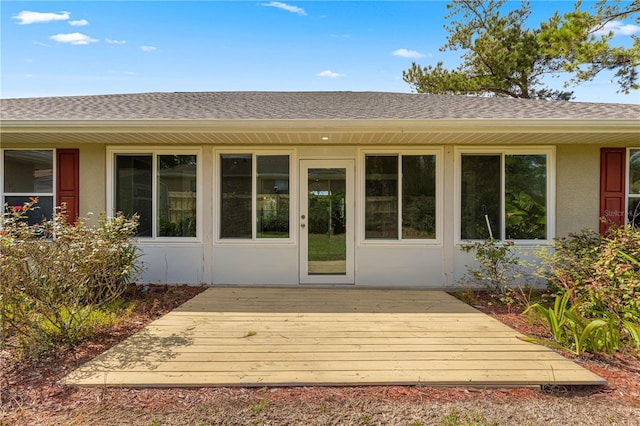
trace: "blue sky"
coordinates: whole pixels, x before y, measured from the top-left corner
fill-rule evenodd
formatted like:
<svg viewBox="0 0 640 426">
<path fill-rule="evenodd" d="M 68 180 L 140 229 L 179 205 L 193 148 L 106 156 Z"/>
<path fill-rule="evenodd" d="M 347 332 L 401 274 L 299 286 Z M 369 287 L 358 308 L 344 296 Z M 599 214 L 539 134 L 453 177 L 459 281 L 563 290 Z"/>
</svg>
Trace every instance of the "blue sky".
<svg viewBox="0 0 640 426">
<path fill-rule="evenodd" d="M 295 91 L 330 90 L 411 92 L 409 85 L 402 81 L 402 73 L 415 61 L 422 65 L 435 65 L 439 60 L 452 69 L 459 63 L 460 52 L 440 52 L 438 48 L 445 43 L 447 34 L 443 27 L 447 1 L 357 1 L 353 2 L 305 1 L 159 1 L 48 1 L 4 1 L 0 4 L 1 45 L 0 94 L 2 98 L 164 91 Z M 618 94 L 610 76 L 602 75 L 595 81 L 575 88 L 576 101 L 640 103 L 640 95 L 637 90 L 628 95 Z M 554 10 L 567 11 L 573 8 L 572 1 L 533 1 L 532 25 L 547 18 Z M 640 34 L 640 29 L 631 22 L 624 22 L 627 26 L 614 38 L 616 44 L 630 45 L 632 33 Z"/>
</svg>

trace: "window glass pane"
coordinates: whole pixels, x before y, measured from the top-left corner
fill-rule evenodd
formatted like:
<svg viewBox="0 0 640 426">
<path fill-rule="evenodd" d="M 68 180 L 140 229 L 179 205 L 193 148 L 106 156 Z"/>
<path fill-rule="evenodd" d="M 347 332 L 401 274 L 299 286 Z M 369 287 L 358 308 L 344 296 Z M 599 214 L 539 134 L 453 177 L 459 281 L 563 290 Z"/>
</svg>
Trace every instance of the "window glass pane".
<svg viewBox="0 0 640 426">
<path fill-rule="evenodd" d="M 158 196 L 158 204 L 157 208 L 158 218 L 157 224 L 158 228 L 158 236 L 196 237 L 196 210 L 197 204 L 196 183 L 196 155 L 158 155 L 158 178 L 157 186 Z"/>
<path fill-rule="evenodd" d="M 537 155 L 505 155 L 505 230 L 507 239 L 546 239 L 546 227 L 547 223 L 546 206 L 546 190 L 547 184 L 546 155 L 541 154 Z"/>
<path fill-rule="evenodd" d="M 53 215 L 53 196 L 38 196 L 38 202 L 31 208 L 33 209 L 25 213 L 27 219 L 27 223 L 30 225 L 40 224 L 45 220 L 51 220 Z M 3 202 L 10 207 L 21 208 L 25 205 L 23 204 L 30 202 L 30 196 L 6 196 Z"/>
<path fill-rule="evenodd" d="M 53 150 L 4 150 L 4 192 L 9 193 L 53 193 Z"/>
<path fill-rule="evenodd" d="M 365 161 L 365 239 L 398 239 L 398 156 L 366 156 Z"/>
<path fill-rule="evenodd" d="M 404 155 L 402 159 L 402 171 L 403 175 L 402 186 L 402 239 L 433 239 L 436 235 L 436 210 L 435 205 L 436 177 L 435 169 L 436 161 L 435 155 Z"/>
<path fill-rule="evenodd" d="M 629 197 L 628 200 L 628 211 L 627 215 L 628 223 L 635 228 L 640 227 L 640 197 Z"/>
<path fill-rule="evenodd" d="M 461 196 L 461 239 L 486 239 L 490 237 L 489 228 L 496 239 L 501 239 L 500 211 L 501 189 L 501 155 L 462 155 Z"/>
<path fill-rule="evenodd" d="M 116 198 L 115 207 L 116 211 L 120 211 L 127 216 L 137 213 L 139 217 L 138 235 L 145 237 L 152 237 L 152 171 L 153 161 L 151 155 L 116 155 Z"/>
<path fill-rule="evenodd" d="M 220 234 L 222 238 L 252 238 L 252 154 L 232 155 L 223 154 L 221 158 L 221 225 Z"/>
<path fill-rule="evenodd" d="M 629 194 L 640 194 L 640 149 L 631 149 L 629 155 Z"/>
<path fill-rule="evenodd" d="M 257 177 L 256 181 L 257 187 L 257 238 L 289 238 L 289 156 L 285 155 L 273 156 L 257 156 Z"/>
</svg>

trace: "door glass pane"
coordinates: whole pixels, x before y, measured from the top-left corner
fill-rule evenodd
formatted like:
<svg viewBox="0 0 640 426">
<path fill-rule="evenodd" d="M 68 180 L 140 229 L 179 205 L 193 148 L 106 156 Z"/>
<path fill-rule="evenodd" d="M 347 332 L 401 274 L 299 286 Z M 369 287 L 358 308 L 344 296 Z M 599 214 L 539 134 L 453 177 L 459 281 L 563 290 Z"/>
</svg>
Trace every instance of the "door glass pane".
<svg viewBox="0 0 640 426">
<path fill-rule="evenodd" d="M 537 155 L 505 155 L 505 230 L 507 239 L 546 239 L 546 155 L 541 154 Z"/>
<path fill-rule="evenodd" d="M 120 211 L 127 216 L 138 214 L 139 216 L 138 236 L 148 237 L 152 237 L 152 171 L 153 161 L 151 155 L 118 155 L 116 158 L 116 201 L 115 205 L 116 211 Z"/>
<path fill-rule="evenodd" d="M 272 156 L 257 156 L 257 174 L 256 178 L 257 190 L 257 238 L 289 238 L 289 155 L 284 155 Z"/>
<path fill-rule="evenodd" d="M 434 239 L 436 235 L 436 204 L 435 200 L 436 180 L 436 175 L 435 171 L 436 161 L 435 155 L 404 155 L 402 159 L 402 223 L 402 239 Z"/>
<path fill-rule="evenodd" d="M 197 203 L 196 184 L 196 155 L 158 155 L 158 219 L 157 223 L 158 229 L 158 236 L 179 237 L 196 237 L 196 207 Z"/>
<path fill-rule="evenodd" d="M 4 193 L 27 193 L 32 194 L 53 193 L 53 150 L 5 150 L 4 155 Z"/>
<path fill-rule="evenodd" d="M 366 175 L 365 188 L 365 239 L 398 239 L 398 156 L 365 156 L 365 171 Z"/>
<path fill-rule="evenodd" d="M 629 194 L 640 194 L 640 150 L 636 149 L 631 149 L 629 155 Z"/>
<path fill-rule="evenodd" d="M 308 271 L 309 275 L 346 275 L 346 169 L 342 168 L 336 169 L 323 169 L 308 169 Z"/>
<path fill-rule="evenodd" d="M 501 239 L 500 211 L 501 189 L 501 159 L 500 155 L 462 155 L 461 196 L 461 239 L 488 239 L 490 235 L 490 229 L 495 239 Z"/>
<path fill-rule="evenodd" d="M 220 234 L 222 238 L 252 238 L 252 154 L 232 155 L 225 154 L 221 156 L 221 211 Z"/>
</svg>

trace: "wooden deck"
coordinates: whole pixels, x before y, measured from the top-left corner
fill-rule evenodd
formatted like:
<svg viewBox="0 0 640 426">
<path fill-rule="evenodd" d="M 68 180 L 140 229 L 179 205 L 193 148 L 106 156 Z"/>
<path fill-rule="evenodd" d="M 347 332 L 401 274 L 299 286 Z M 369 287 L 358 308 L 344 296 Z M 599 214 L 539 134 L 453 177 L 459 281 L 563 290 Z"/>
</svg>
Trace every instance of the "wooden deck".
<svg viewBox="0 0 640 426">
<path fill-rule="evenodd" d="M 86 386 L 179 387 L 196 386 L 370 385 L 391 384 L 466 386 L 595 385 L 605 384 L 604 380 L 547 348 L 518 340 L 519 333 L 443 292 L 422 290 L 387 290 L 344 288 L 231 288 L 215 287 L 207 290 L 169 314 L 155 321 L 143 330 L 73 372 L 63 380 L 64 384 Z"/>
</svg>

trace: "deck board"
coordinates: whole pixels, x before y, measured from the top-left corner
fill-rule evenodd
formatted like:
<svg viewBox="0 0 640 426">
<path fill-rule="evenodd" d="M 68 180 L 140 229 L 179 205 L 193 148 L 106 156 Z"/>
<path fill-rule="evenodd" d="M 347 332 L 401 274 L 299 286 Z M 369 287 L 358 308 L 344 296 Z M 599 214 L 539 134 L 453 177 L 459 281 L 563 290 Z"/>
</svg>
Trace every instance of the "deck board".
<svg viewBox="0 0 640 426">
<path fill-rule="evenodd" d="M 339 288 L 244 288 L 214 287 L 204 292 L 68 375 L 62 383 L 83 386 L 131 386 L 136 387 L 207 386 L 360 385 L 398 384 L 498 386 L 565 385 L 602 385 L 604 380 L 547 348 L 522 341 L 522 335 L 443 292 L 422 290 L 390 290 Z"/>
</svg>

